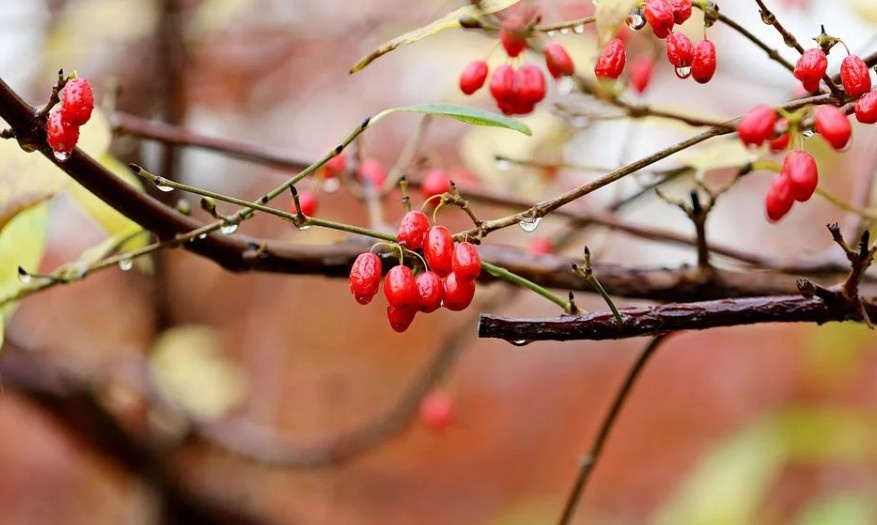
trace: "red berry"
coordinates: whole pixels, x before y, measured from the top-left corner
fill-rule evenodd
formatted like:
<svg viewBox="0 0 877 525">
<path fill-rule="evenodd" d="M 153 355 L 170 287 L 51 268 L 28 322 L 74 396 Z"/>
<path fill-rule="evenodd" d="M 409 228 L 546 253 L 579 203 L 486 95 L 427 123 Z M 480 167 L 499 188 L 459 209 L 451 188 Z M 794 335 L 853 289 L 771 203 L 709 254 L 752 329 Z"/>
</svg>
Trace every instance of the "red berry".
<svg viewBox="0 0 877 525">
<path fill-rule="evenodd" d="M 815 129 L 829 144 L 836 149 L 842 149 L 847 145 L 850 139 L 852 131 L 851 124 L 847 115 L 835 106 L 828 105 L 824 105 L 817 108 L 814 115 Z"/>
<path fill-rule="evenodd" d="M 684 33 L 678 32 L 674 32 L 669 35 L 666 40 L 666 53 L 669 61 L 676 69 L 691 67 L 693 59 L 694 49 L 691 41 Z"/>
<path fill-rule="evenodd" d="M 547 239 L 539 237 L 533 240 L 530 244 L 528 249 L 529 253 L 536 255 L 541 255 L 550 254 L 555 250 L 551 242 Z"/>
<path fill-rule="evenodd" d="M 454 250 L 454 241 L 448 229 L 444 226 L 440 225 L 435 225 L 428 231 L 422 247 L 427 263 L 432 271 L 443 277 L 449 274 L 452 270 L 452 258 Z"/>
<path fill-rule="evenodd" d="M 397 235 L 397 241 L 406 245 L 409 249 L 414 250 L 421 248 L 425 236 L 430 227 L 430 221 L 427 215 L 419 211 L 409 211 L 403 217 L 400 224 Z"/>
<path fill-rule="evenodd" d="M 551 42 L 545 46 L 543 52 L 547 67 L 551 75 L 555 78 L 572 75 L 574 72 L 574 65 L 571 58 L 563 45 L 556 42 Z"/>
<path fill-rule="evenodd" d="M 827 69 L 828 63 L 825 53 L 819 48 L 812 48 L 804 52 L 796 64 L 793 75 L 801 81 L 806 91 L 811 92 L 816 92 L 819 88 L 819 84 Z"/>
<path fill-rule="evenodd" d="M 815 191 L 818 183 L 818 171 L 816 163 L 813 157 L 802 150 L 796 149 L 791 151 L 785 156 L 780 174 L 781 177 L 786 177 L 791 185 L 791 191 L 795 200 L 802 202 L 809 200 Z"/>
<path fill-rule="evenodd" d="M 620 75 L 624 68 L 626 60 L 626 53 L 624 45 L 621 39 L 615 38 L 606 45 L 602 51 L 596 63 L 594 70 L 597 77 L 606 78 L 617 79 Z"/>
<path fill-rule="evenodd" d="M 49 115 L 46 125 L 47 142 L 54 152 L 59 154 L 66 155 L 70 154 L 75 147 L 79 137 L 79 126 L 64 119 L 61 111 L 54 109 Z"/>
<path fill-rule="evenodd" d="M 462 242 L 455 245 L 452 260 L 452 269 L 459 279 L 475 280 L 479 275 L 481 270 L 481 259 L 476 247 L 472 244 L 468 242 Z"/>
<path fill-rule="evenodd" d="M 470 63 L 463 71 L 459 79 L 459 86 L 462 92 L 467 95 L 471 95 L 480 89 L 484 85 L 488 72 L 488 65 L 486 61 L 482 60 L 477 60 Z"/>
<path fill-rule="evenodd" d="M 367 181 L 374 187 L 379 188 L 383 186 L 387 178 L 387 173 L 382 163 L 375 159 L 368 158 L 361 161 L 357 170 L 357 177 L 362 182 Z"/>
<path fill-rule="evenodd" d="M 666 38 L 671 32 L 675 22 L 673 9 L 666 0 L 646 0 L 644 12 L 645 18 L 648 23 L 652 28 L 654 33 L 657 38 L 662 39 Z"/>
<path fill-rule="evenodd" d="M 439 168 L 435 168 L 426 172 L 421 185 L 421 189 L 422 195 L 425 200 L 437 195 L 451 192 L 451 181 L 445 170 Z"/>
<path fill-rule="evenodd" d="M 299 201 L 301 208 L 301 214 L 308 216 L 314 216 L 318 209 L 318 201 L 317 197 L 314 193 L 307 191 L 299 192 Z M 295 206 L 295 200 L 293 202 L 291 213 L 295 214 L 299 211 Z"/>
<path fill-rule="evenodd" d="M 859 122 L 867 124 L 872 124 L 877 122 L 877 91 L 873 91 L 865 95 L 856 103 L 855 110 L 856 117 Z"/>
<path fill-rule="evenodd" d="M 444 284 L 443 306 L 447 309 L 453 311 L 462 311 L 470 305 L 475 293 L 475 281 L 463 278 L 454 273 L 450 273 L 445 279 Z"/>
<path fill-rule="evenodd" d="M 323 178 L 334 178 L 341 177 L 347 169 L 347 160 L 345 152 L 341 152 L 330 159 L 322 166 Z"/>
<path fill-rule="evenodd" d="M 765 198 L 765 207 L 766 213 L 770 221 L 774 222 L 778 221 L 788 213 L 794 203 L 794 199 L 791 182 L 786 176 L 780 175 L 773 179 Z"/>
<path fill-rule="evenodd" d="M 75 78 L 69 80 L 60 92 L 61 114 L 63 119 L 68 122 L 79 126 L 84 125 L 89 119 L 94 107 L 94 98 L 92 90 L 88 80 L 81 78 Z"/>
<path fill-rule="evenodd" d="M 518 15 L 510 15 L 503 21 L 500 33 L 500 40 L 509 57 L 517 57 L 526 48 L 526 24 L 522 16 Z"/>
<path fill-rule="evenodd" d="M 495 69 L 491 77 L 489 88 L 491 94 L 495 100 L 499 103 L 506 100 L 510 100 L 513 97 L 515 72 L 511 65 L 507 64 L 503 64 Z"/>
<path fill-rule="evenodd" d="M 772 152 L 777 153 L 783 151 L 788 147 L 790 140 L 790 134 L 787 132 L 783 133 L 774 139 L 770 139 L 768 142 L 769 147 Z M 781 128 L 787 127 L 787 123 L 786 119 L 780 119 L 776 125 Z"/>
<path fill-rule="evenodd" d="M 428 271 L 418 275 L 416 279 L 420 301 L 419 304 L 419 310 L 426 313 L 430 313 L 438 309 L 442 303 L 444 290 L 442 280 L 435 272 Z"/>
<path fill-rule="evenodd" d="M 518 102 L 525 107 L 531 107 L 545 98 L 546 88 L 544 76 L 541 69 L 536 66 L 531 64 L 526 64 L 518 69 L 515 80 L 516 81 L 515 88 Z"/>
<path fill-rule="evenodd" d="M 674 18 L 674 22 L 677 24 L 682 24 L 690 18 L 692 11 L 692 0 L 667 0 L 672 10 Z"/>
<path fill-rule="evenodd" d="M 402 265 L 392 267 L 385 277 L 384 282 L 384 292 L 389 304 L 398 308 L 412 308 L 416 310 L 419 306 L 420 300 L 415 277 L 413 271 L 409 268 Z"/>
<path fill-rule="evenodd" d="M 857 55 L 849 55 L 843 61 L 840 70 L 840 76 L 843 87 L 849 96 L 854 97 L 858 97 L 870 91 L 871 89 L 871 79 L 869 69 L 863 60 Z"/>
<path fill-rule="evenodd" d="M 429 429 L 433 431 L 439 431 L 443 430 L 453 422 L 453 401 L 447 393 L 439 391 L 433 391 L 426 395 L 421 402 L 419 408 L 419 418 L 421 423 Z"/>
<path fill-rule="evenodd" d="M 777 118 L 775 111 L 772 107 L 765 105 L 758 105 L 750 110 L 741 120 L 738 126 L 738 134 L 742 142 L 747 145 L 752 145 L 759 146 L 774 134 L 774 129 L 776 124 Z"/>
<path fill-rule="evenodd" d="M 409 328 L 415 317 L 418 310 L 413 307 L 398 307 L 391 304 L 387 306 L 387 314 L 388 320 L 392 328 L 397 332 L 401 333 L 405 331 Z"/>
<path fill-rule="evenodd" d="M 630 82 L 634 89 L 639 93 L 643 93 L 647 88 L 650 82 L 654 68 L 654 62 L 651 58 L 644 56 L 640 56 L 633 60 L 630 69 Z"/>
<path fill-rule="evenodd" d="M 691 73 L 693 78 L 699 83 L 704 84 L 710 81 L 714 74 L 717 66 L 716 59 L 716 50 L 715 46 L 710 40 L 704 39 L 694 48 Z"/>
<path fill-rule="evenodd" d="M 349 287 L 357 302 L 363 305 L 369 304 L 378 291 L 382 274 L 382 267 L 380 258 L 376 255 L 372 253 L 362 253 L 357 257 L 352 266 L 349 276 Z"/>
</svg>

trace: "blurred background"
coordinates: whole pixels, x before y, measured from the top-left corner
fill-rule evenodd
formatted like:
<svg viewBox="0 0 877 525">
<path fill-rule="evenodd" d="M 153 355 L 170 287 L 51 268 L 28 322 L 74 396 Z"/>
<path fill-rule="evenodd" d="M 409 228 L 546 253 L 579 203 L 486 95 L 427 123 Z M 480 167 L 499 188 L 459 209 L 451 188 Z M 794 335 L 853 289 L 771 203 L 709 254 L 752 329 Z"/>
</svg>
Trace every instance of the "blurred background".
<svg viewBox="0 0 877 525">
<path fill-rule="evenodd" d="M 0 370 L 16 378 L 0 396 L 0 523 L 12 525 L 150 523 L 465 524 L 516 525 L 555 522 L 585 454 L 627 369 L 647 341 L 536 343 L 520 348 L 475 336 L 476 311 L 531 317 L 556 316 L 557 307 L 532 294 L 510 292 L 498 284 L 478 286 L 475 308 L 422 316 L 401 336 L 388 328 L 383 303 L 362 307 L 351 300 L 345 279 L 264 274 L 236 275 L 190 253 L 174 249 L 129 272 L 112 269 L 22 300 L 7 326 Z M 91 79 L 102 108 L 88 135 L 107 134 L 118 111 L 174 124 L 208 135 L 255 143 L 308 162 L 325 153 L 365 117 L 391 106 L 444 101 L 495 109 L 486 92 L 464 98 L 456 84 L 463 66 L 480 57 L 501 63 L 495 40 L 474 32 L 448 31 L 391 53 L 353 76 L 347 70 L 380 43 L 460 7 L 461 2 L 378 0 L 0 0 L 0 76 L 34 104 L 44 101 L 60 67 Z M 741 327 L 675 335 L 663 345 L 632 392 L 582 499 L 575 524 L 877 524 L 877 339 L 861 325 Z M 535 168 L 494 162 L 497 154 L 540 163 L 593 166 L 603 173 L 697 132 L 668 121 L 589 118 L 618 111 L 550 86 L 549 101 L 526 120 L 534 138 L 435 118 L 424 136 L 421 165 L 471 174 L 470 181 L 535 202 L 593 179 L 595 171 Z M 731 119 L 757 103 L 778 104 L 794 95 L 795 80 L 737 34 L 718 24 L 707 32 L 718 48 L 718 74 L 708 86 L 678 80 L 662 59 L 641 101 L 704 116 Z M 749 252 L 806 260 L 833 249 L 823 224 L 853 220 L 824 201 L 811 201 L 774 226 L 763 217 L 763 197 L 771 177 L 755 173 L 721 197 L 709 224 L 710 239 Z M 127 135 L 97 140 L 95 149 L 175 179 L 244 198 L 254 198 L 291 176 L 286 172 L 191 149 L 173 149 Z M 70 185 L 49 203 L 45 251 L 28 268 L 46 272 L 78 257 L 124 227 Z M 807 47 L 821 24 L 861 55 L 877 50 L 877 8 L 872 1 L 773 0 L 768 4 Z M 563 251 L 578 256 L 586 242 L 601 262 L 672 267 L 696 262 L 696 252 L 597 229 L 578 233 Z M 820 161 L 823 185 L 851 200 L 877 169 L 875 132 L 856 125 L 852 149 L 839 154 L 808 138 L 807 147 Z M 402 115 L 382 120 L 358 146 L 390 167 L 421 122 L 419 116 Z M 454 422 L 439 432 L 413 417 L 384 416 L 427 390 L 449 395 Z M 344 239 L 337 231 L 297 231 L 283 221 L 259 216 L 240 227 L 243 234 L 305 244 L 328 244 Z M 624 210 L 626 220 L 692 234 L 691 224 L 679 210 L 652 196 Z M 319 217 L 367 225 L 367 210 L 350 192 L 321 192 Z M 685 164 L 718 179 L 730 173 L 719 143 L 658 164 L 656 170 Z M 720 10 L 795 60 L 772 29 L 761 24 L 754 1 L 726 0 Z M 491 235 L 490 242 L 526 247 L 562 232 L 566 222 L 549 219 L 533 234 L 514 228 Z M 559 36 L 582 71 L 590 72 L 596 47 L 593 32 Z M 586 0 L 540 2 L 546 23 L 585 16 L 594 10 Z M 572 208 L 592 211 L 639 187 L 633 178 L 590 195 Z M 108 413 L 147 450 L 121 446 L 112 424 L 82 414 Z M 377 422 L 378 433 L 366 446 L 348 446 L 348 431 Z M 663 52 L 645 31 L 630 37 L 636 54 Z M 390 229 L 401 214 L 397 193 L 383 200 L 383 218 Z M 463 214 L 447 212 L 441 220 L 455 231 L 467 227 Z M 578 304 L 586 310 L 606 309 L 601 300 L 579 293 Z M 703 36 L 700 12 L 683 29 L 697 40 Z M 480 217 L 499 217 L 510 210 L 478 204 Z M 572 119 L 552 110 L 557 102 L 588 116 Z M 670 194 L 687 195 L 690 177 L 668 186 Z M 171 203 L 192 196 L 148 190 Z M 226 449 L 242 443 L 260 462 Z M 14 255 L 0 262 L 8 272 L 22 264 Z M 341 462 L 332 460 L 331 450 L 353 450 Z M 830 56 L 834 72 L 844 55 L 839 49 Z M 76 389 L 77 395 L 58 395 L 57 385 Z"/>
</svg>

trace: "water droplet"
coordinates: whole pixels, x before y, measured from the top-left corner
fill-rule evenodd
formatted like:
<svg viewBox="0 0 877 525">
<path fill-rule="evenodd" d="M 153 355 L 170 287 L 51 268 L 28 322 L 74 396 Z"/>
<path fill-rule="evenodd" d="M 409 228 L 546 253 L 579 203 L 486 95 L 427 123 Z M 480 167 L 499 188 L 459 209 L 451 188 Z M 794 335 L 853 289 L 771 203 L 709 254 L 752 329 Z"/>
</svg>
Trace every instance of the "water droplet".
<svg viewBox="0 0 877 525">
<path fill-rule="evenodd" d="M 304 231 L 310 229 L 312 226 L 309 224 L 303 224 L 305 225 L 297 226 L 296 227 L 297 229 L 301 231 Z"/>
<path fill-rule="evenodd" d="M 32 276 L 26 271 L 22 268 L 18 266 L 18 278 L 21 283 L 26 284 L 30 283 L 31 282 Z"/>
<path fill-rule="evenodd" d="M 555 30 L 549 30 L 545 32 L 546 36 L 550 37 L 554 37 L 557 33 L 557 31 Z"/>
<path fill-rule="evenodd" d="M 807 129 L 802 132 L 803 137 L 808 138 L 813 137 L 816 133 L 814 129 Z"/>
<path fill-rule="evenodd" d="M 580 129 L 585 128 L 590 124 L 590 118 L 585 115 L 577 115 L 572 117 L 570 121 L 573 126 Z"/>
<path fill-rule="evenodd" d="M 338 191 L 341 185 L 341 181 L 336 177 L 324 179 L 321 186 L 321 190 L 326 193 L 333 193 Z"/>
<path fill-rule="evenodd" d="M 203 233 L 197 236 L 198 241 L 199 240 L 202 240 L 206 238 L 207 238 L 208 233 Z"/>
<path fill-rule="evenodd" d="M 639 30 L 646 26 L 646 22 L 642 10 L 638 9 L 631 10 L 631 12 L 626 21 L 626 25 L 632 30 Z"/>
<path fill-rule="evenodd" d="M 133 258 L 126 257 L 119 260 L 118 265 L 121 271 L 129 271 L 133 268 L 134 264 Z"/>
<path fill-rule="evenodd" d="M 557 81 L 557 87 L 558 91 L 562 94 L 569 94 L 574 89 L 575 83 L 570 77 L 565 76 Z"/>
<path fill-rule="evenodd" d="M 585 29 L 585 25 L 583 24 L 577 24 L 579 25 L 575 25 L 572 29 L 572 32 L 576 34 L 580 34 L 584 33 Z"/>
<path fill-rule="evenodd" d="M 566 35 L 570 33 L 570 29 L 566 27 L 559 29 L 559 33 L 562 35 Z"/>
<path fill-rule="evenodd" d="M 226 223 L 221 226 L 220 231 L 223 235 L 230 235 L 234 233 L 238 230 L 239 224 L 235 223 Z"/>
<path fill-rule="evenodd" d="M 510 160 L 503 158 L 497 158 L 496 161 L 496 169 L 499 171 L 507 171 L 512 168 L 512 164 Z"/>
<path fill-rule="evenodd" d="M 65 162 L 70 158 L 71 154 L 70 152 L 53 151 L 53 154 L 56 159 L 60 162 Z"/>
<path fill-rule="evenodd" d="M 524 231 L 530 233 L 536 231 L 542 220 L 542 217 L 531 217 L 533 216 L 522 219 L 519 223 L 519 227 Z"/>
<path fill-rule="evenodd" d="M 684 66 L 675 68 L 675 73 L 678 78 L 683 79 L 688 78 L 691 74 L 691 66 Z"/>
<path fill-rule="evenodd" d="M 166 180 L 162 177 L 156 177 L 154 181 L 156 187 L 159 191 L 166 192 L 170 192 L 174 188 L 166 184 Z"/>
<path fill-rule="evenodd" d="M 521 339 L 520 340 L 516 340 L 510 341 L 511 344 L 518 347 L 522 347 L 532 343 L 532 340 Z"/>
</svg>

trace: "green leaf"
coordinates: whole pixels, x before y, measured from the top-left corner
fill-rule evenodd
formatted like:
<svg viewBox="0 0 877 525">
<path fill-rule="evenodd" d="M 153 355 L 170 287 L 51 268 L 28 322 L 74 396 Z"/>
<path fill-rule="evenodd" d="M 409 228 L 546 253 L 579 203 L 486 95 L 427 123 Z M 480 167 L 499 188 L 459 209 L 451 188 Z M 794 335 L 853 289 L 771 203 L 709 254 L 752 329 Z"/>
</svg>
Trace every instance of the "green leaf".
<svg viewBox="0 0 877 525">
<path fill-rule="evenodd" d="M 421 104 L 389 109 L 376 116 L 373 121 L 389 113 L 402 111 L 447 116 L 473 125 L 497 127 L 516 131 L 532 137 L 532 132 L 528 126 L 519 120 L 509 118 L 493 112 L 467 106 L 437 103 L 435 104 Z"/>
<path fill-rule="evenodd" d="M 436 20 L 403 34 L 384 43 L 363 58 L 349 70 L 351 75 L 363 69 L 376 59 L 394 50 L 402 45 L 408 45 L 447 29 L 461 27 L 460 19 L 466 17 L 478 18 L 482 14 L 490 14 L 508 8 L 521 0 L 483 0 L 480 7 L 473 5 L 468 5 L 451 12 Z"/>
<path fill-rule="evenodd" d="M 595 13 L 598 38 L 598 45 L 601 47 L 611 40 L 616 37 L 619 27 L 625 22 L 631 11 L 638 4 L 638 0 L 594 0 L 596 7 Z"/>
</svg>

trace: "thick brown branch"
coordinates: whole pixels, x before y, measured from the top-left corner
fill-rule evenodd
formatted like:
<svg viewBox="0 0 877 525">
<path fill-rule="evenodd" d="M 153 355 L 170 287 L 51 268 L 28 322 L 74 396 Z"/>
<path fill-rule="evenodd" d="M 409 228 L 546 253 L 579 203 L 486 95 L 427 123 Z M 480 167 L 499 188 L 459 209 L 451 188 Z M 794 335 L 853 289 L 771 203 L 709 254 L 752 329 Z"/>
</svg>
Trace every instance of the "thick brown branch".
<svg viewBox="0 0 877 525">
<path fill-rule="evenodd" d="M 543 319 L 518 319 L 482 314 L 479 326 L 479 337 L 504 339 L 511 342 L 546 340 L 605 340 L 657 335 L 682 330 L 700 330 L 719 327 L 766 323 L 812 322 L 820 324 L 831 321 L 863 321 L 861 314 L 854 309 L 835 305 L 830 307 L 821 299 L 796 296 L 742 298 L 690 303 L 675 303 L 652 307 L 625 308 L 620 311 L 624 317 L 624 323 L 617 323 L 611 312 L 598 312 L 581 316 Z M 864 309 L 872 319 L 877 312 L 877 304 L 863 303 Z"/>
</svg>

